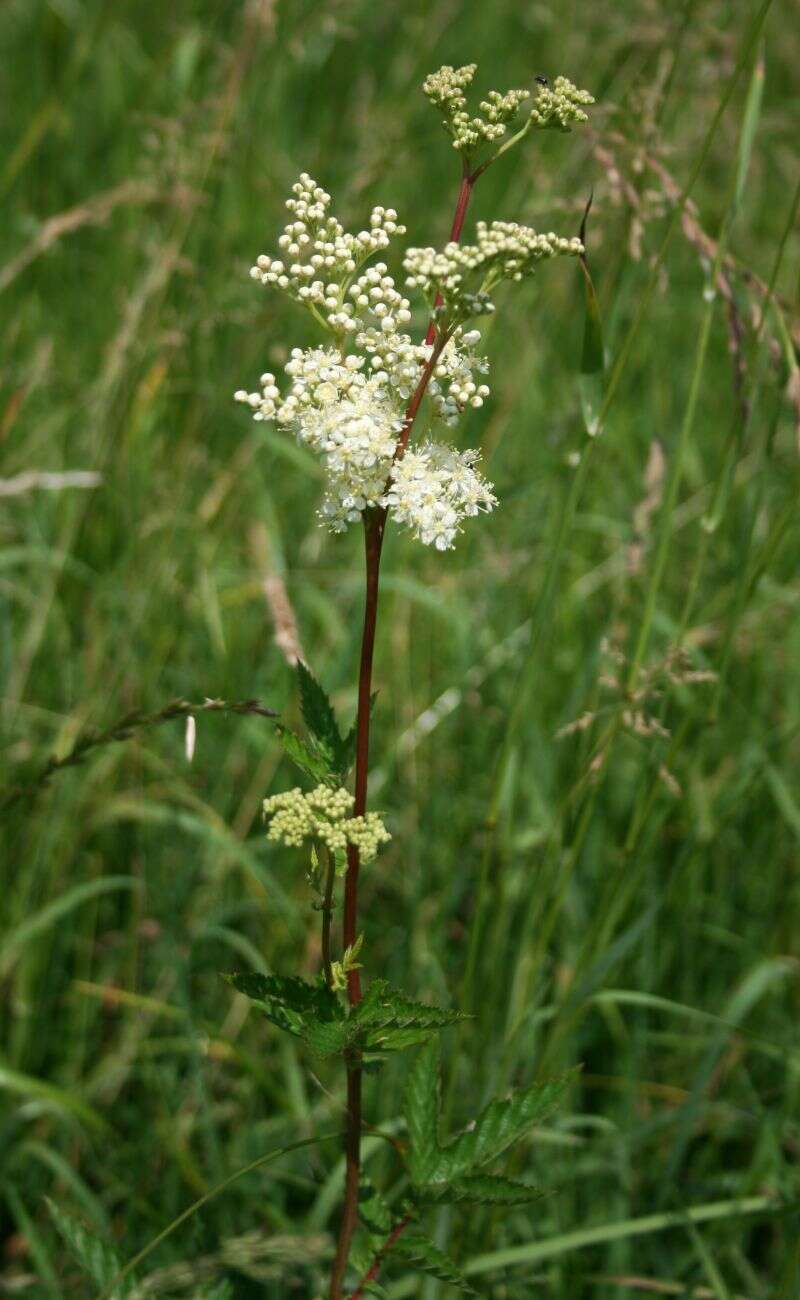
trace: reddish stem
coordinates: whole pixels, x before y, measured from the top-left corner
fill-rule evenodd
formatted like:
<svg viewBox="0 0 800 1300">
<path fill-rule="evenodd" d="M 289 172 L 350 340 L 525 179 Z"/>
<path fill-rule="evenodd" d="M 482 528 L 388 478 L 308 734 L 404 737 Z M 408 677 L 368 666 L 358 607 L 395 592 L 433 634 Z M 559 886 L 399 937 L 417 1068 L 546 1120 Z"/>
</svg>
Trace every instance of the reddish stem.
<svg viewBox="0 0 800 1300">
<path fill-rule="evenodd" d="M 365 511 L 364 518 L 366 588 L 357 704 L 354 798 L 354 816 L 362 815 L 366 812 L 368 779 L 372 673 L 378 606 L 380 565 L 387 511 L 386 507 Z M 358 1221 L 358 1196 L 360 1176 L 360 1162 L 362 1073 L 359 1054 L 351 1054 L 347 1060 L 347 1120 L 345 1144 L 346 1167 L 343 1211 L 331 1277 L 330 1300 L 342 1300 L 342 1289 L 352 1240 Z M 416 416 L 439 357 L 448 340 L 448 335 L 437 334 L 435 323 L 432 319 L 426 340 L 433 348 L 407 406 L 395 453 L 395 459 L 401 458 L 405 452 Z M 357 939 L 359 856 L 356 846 L 348 845 L 343 908 L 343 946 L 351 947 Z M 475 179 L 464 169 L 450 237 L 451 241 L 457 241 L 461 232 Z M 350 1006 L 356 1006 L 362 999 L 360 972 L 352 969 L 347 975 L 347 990 Z M 397 1232 L 397 1237 L 406 1225 L 406 1220 Z"/>
<path fill-rule="evenodd" d="M 350 1296 L 348 1300 L 361 1300 L 364 1294 L 364 1289 L 368 1283 L 377 1279 L 385 1257 L 410 1223 L 411 1219 L 407 1217 L 397 1224 L 376 1256 L 368 1271 L 364 1276 L 356 1289 Z"/>
<path fill-rule="evenodd" d="M 386 517 L 386 510 L 365 512 L 364 524 L 366 589 L 359 678 L 356 735 L 354 816 L 362 816 L 366 810 L 369 754 L 370 711 L 373 657 L 377 618 L 380 562 Z M 348 843 L 344 899 L 343 926 L 343 944 L 345 948 L 353 945 L 357 937 L 357 896 L 360 859 L 358 848 Z M 357 1005 L 362 997 L 359 970 L 348 971 L 348 995 L 351 1005 Z"/>
<path fill-rule="evenodd" d="M 458 242 L 462 231 L 466 213 L 477 176 L 469 172 L 465 166 L 463 173 L 456 207 L 450 233 L 450 242 Z M 425 340 L 426 344 L 430 345 L 434 340 L 436 332 L 435 320 L 431 318 Z M 442 295 L 438 293 L 435 300 L 435 308 L 442 304 Z"/>
<path fill-rule="evenodd" d="M 386 507 L 365 512 L 364 521 L 366 587 L 359 679 L 356 732 L 354 816 L 361 816 L 366 812 L 369 759 L 369 745 L 373 660 L 378 608 L 380 564 L 387 513 Z M 358 848 L 348 843 L 343 916 L 343 944 L 345 948 L 352 946 L 357 938 L 357 913 L 360 858 Z M 399 460 L 404 453 L 427 386 L 447 338 L 437 340 L 407 406 L 394 457 Z M 348 997 L 351 1005 L 356 1006 L 362 999 L 360 972 L 352 969 L 347 975 Z"/>
</svg>

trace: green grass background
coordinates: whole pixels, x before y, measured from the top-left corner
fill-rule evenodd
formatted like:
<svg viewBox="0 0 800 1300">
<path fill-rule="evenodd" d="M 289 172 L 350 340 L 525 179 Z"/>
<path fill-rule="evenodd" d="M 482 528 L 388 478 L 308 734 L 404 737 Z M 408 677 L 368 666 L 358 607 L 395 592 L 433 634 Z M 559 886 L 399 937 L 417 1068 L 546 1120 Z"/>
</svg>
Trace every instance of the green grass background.
<svg viewBox="0 0 800 1300">
<path fill-rule="evenodd" d="M 361 615 L 361 546 L 357 531 L 335 540 L 318 528 L 319 468 L 282 435 L 251 422 L 230 397 L 312 337 L 305 319 L 247 279 L 254 255 L 273 250 L 290 182 L 308 169 L 332 192 L 343 220 L 360 224 L 374 201 L 397 207 L 414 244 L 445 239 L 458 182 L 457 161 L 418 87 L 440 62 L 479 61 L 478 85 L 503 89 L 563 71 L 598 97 L 590 131 L 534 137 L 482 180 L 469 219 L 502 217 L 573 235 L 593 187 L 589 245 L 612 367 L 628 338 L 602 434 L 578 479 L 567 458 L 585 446 L 578 378 L 584 312 L 576 267 L 558 263 L 505 299 L 487 337 L 494 395 L 462 433 L 482 448 L 502 505 L 443 557 L 389 531 L 377 652 L 372 805 L 384 809 L 395 838 L 362 886 L 367 965 L 421 997 L 464 1004 L 475 1020 L 445 1045 L 450 1123 L 464 1123 L 491 1093 L 581 1063 L 567 1106 L 512 1157 L 509 1171 L 557 1190 L 533 1210 L 457 1213 L 436 1227 L 486 1296 L 617 1300 L 643 1294 L 760 1299 L 800 1295 L 798 1243 L 800 860 L 800 617 L 796 334 L 798 7 L 774 0 L 759 44 L 747 51 L 756 4 L 718 0 L 470 4 L 460 0 L 135 3 L 131 0 L 8 0 L 2 9 L 0 475 L 91 468 L 101 485 L 3 497 L 0 517 L 0 658 L 5 786 L 25 786 L 84 731 L 175 698 L 258 699 L 296 718 L 292 676 L 276 644 L 263 579 L 283 579 L 308 659 L 346 717 L 352 714 Z M 338 1128 L 344 1099 L 339 1068 L 306 1061 L 219 979 L 230 968 L 316 971 L 318 934 L 300 862 L 266 843 L 259 820 L 261 798 L 295 781 L 264 718 L 200 715 L 195 762 L 185 763 L 180 721 L 104 747 L 4 810 L 2 825 L 0 1132 L 2 1213 L 0 1295 L 91 1297 L 44 1208 L 47 1195 L 130 1257 L 214 1184 L 274 1147 Z M 140 1268 L 144 1295 L 198 1296 L 226 1276 L 236 1298 L 317 1295 L 331 1251 L 341 1175 L 335 1146 L 307 1147 L 235 1182 L 155 1249 Z M 676 205 L 741 56 L 747 56 L 693 185 L 696 208 L 656 261 Z M 367 1118 L 397 1133 L 403 1072 L 395 1065 L 367 1086 Z M 726 226 L 731 300 L 708 301 L 708 248 Z M 602 677 L 626 678 L 639 639 L 647 698 L 631 706 Z M 662 665 L 676 643 L 711 681 L 674 682 Z M 390 1147 L 367 1138 L 369 1171 L 399 1190 Z M 385 1273 L 390 1295 L 445 1295 L 398 1267 Z M 645 708 L 670 734 L 637 736 L 622 722 L 625 707 Z M 763 103 L 746 111 L 754 56 L 764 59 Z M 588 712 L 596 721 L 562 740 L 555 733 Z M 781 304 L 758 316 L 774 273 Z M 750 162 L 732 204 L 737 157 Z"/>
</svg>

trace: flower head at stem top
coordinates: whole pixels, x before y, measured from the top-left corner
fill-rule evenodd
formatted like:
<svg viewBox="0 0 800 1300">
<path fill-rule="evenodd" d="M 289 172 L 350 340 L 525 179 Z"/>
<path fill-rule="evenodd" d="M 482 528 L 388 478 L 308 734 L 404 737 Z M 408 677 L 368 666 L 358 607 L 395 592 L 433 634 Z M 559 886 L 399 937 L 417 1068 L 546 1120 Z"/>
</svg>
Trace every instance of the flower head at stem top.
<svg viewBox="0 0 800 1300">
<path fill-rule="evenodd" d="M 393 209 L 374 209 L 372 233 L 347 234 L 328 210 L 329 196 L 305 173 L 294 189 L 306 198 L 289 200 L 296 221 L 287 226 L 290 256 L 307 259 L 288 266 L 262 255 L 253 270 L 262 283 L 276 286 L 311 308 L 330 337 L 329 346 L 293 350 L 285 369 L 291 385 L 283 395 L 273 373 L 262 374 L 260 392 L 237 391 L 235 398 L 249 406 L 256 420 L 273 420 L 323 458 L 328 484 L 319 515 L 337 533 L 372 510 L 391 511 L 421 542 L 449 550 L 467 517 L 493 510 L 498 499 L 479 471 L 477 451 L 460 451 L 431 437 L 434 425 L 456 426 L 465 410 L 482 405 L 490 390 L 482 379 L 489 365 L 477 349 L 481 332 L 464 328 L 471 317 L 494 311 L 491 291 L 502 281 L 519 281 L 530 276 L 541 261 L 563 254 L 581 255 L 583 243 L 509 222 L 478 223 L 475 244 L 406 250 L 406 288 L 422 295 L 437 324 L 433 342 L 416 343 L 402 328 L 411 317 L 409 300 L 398 289 L 384 262 L 363 269 L 363 261 L 399 231 Z M 425 442 L 405 469 L 401 468 L 411 424 L 417 416 L 419 387 L 423 388 L 430 427 Z M 322 258 L 329 283 L 312 279 Z"/>
<path fill-rule="evenodd" d="M 466 92 L 474 78 L 478 66 L 473 63 L 457 68 L 446 64 L 427 77 L 423 85 L 424 93 L 441 117 L 443 127 L 451 139 L 453 147 L 463 158 L 464 173 L 475 178 L 533 128 L 569 131 L 571 127 L 587 120 L 586 108 L 595 101 L 590 93 L 577 87 L 566 77 L 558 76 L 552 84 L 541 75 L 535 79 L 535 97 L 530 111 L 526 114 L 523 107 L 533 93 L 527 89 L 491 90 L 477 106 L 477 111 L 470 111 Z M 512 125 L 518 127 L 513 135 L 507 135 Z"/>
</svg>

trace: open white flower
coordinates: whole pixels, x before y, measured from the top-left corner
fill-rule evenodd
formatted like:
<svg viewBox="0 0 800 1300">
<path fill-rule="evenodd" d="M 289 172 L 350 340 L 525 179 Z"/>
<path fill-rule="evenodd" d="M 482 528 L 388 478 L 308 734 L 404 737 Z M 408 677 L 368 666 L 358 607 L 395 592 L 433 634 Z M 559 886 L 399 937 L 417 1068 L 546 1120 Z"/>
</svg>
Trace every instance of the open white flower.
<svg viewBox="0 0 800 1300">
<path fill-rule="evenodd" d="M 261 376 L 261 392 L 238 392 L 235 397 L 249 406 L 256 420 L 273 420 L 322 457 L 328 483 L 319 515 L 334 532 L 342 532 L 369 508 L 389 508 L 398 523 L 409 525 L 416 539 L 442 550 L 451 547 L 465 517 L 490 509 L 497 503 L 490 486 L 474 468 L 478 454 L 429 441 L 395 460 L 408 397 L 431 350 L 427 345 L 413 345 L 408 336 L 380 335 L 383 346 L 365 332 L 364 340 L 371 365 L 368 372 L 365 356 L 342 354 L 335 348 L 294 349 L 285 368 L 292 385 L 284 399 L 271 373 Z M 428 391 L 433 414 L 445 424 L 455 424 L 466 406 L 480 406 L 489 389 L 473 377 L 488 367 L 475 350 L 480 333 L 458 331 L 442 352 Z"/>
<path fill-rule="evenodd" d="M 328 346 L 293 349 L 285 369 L 290 386 L 284 395 L 273 373 L 262 374 L 259 391 L 235 393 L 258 421 L 273 421 L 322 457 L 328 482 L 319 515 L 338 533 L 371 509 L 387 509 L 422 542 L 444 550 L 451 547 L 466 518 L 495 507 L 493 488 L 476 469 L 478 452 L 458 450 L 433 439 L 431 425 L 455 426 L 467 409 L 480 407 L 488 395 L 487 362 L 477 351 L 481 333 L 463 326 L 468 317 L 494 311 L 490 293 L 499 280 L 519 280 L 532 274 L 541 260 L 583 251 L 581 242 L 507 222 L 477 223 L 475 244 L 406 250 L 406 286 L 417 291 L 437 317 L 447 339 L 438 338 L 437 359 L 427 383 L 422 418 L 429 421 L 426 440 L 399 453 L 408 405 L 432 356 L 432 343 L 415 342 L 405 328 L 411 322 L 411 308 L 384 263 L 364 264 L 403 230 L 393 208 L 374 207 L 367 229 L 348 234 L 330 211 L 331 196 L 304 172 L 287 203 L 292 218 L 278 241 L 282 257 L 260 256 L 251 272 L 253 279 L 278 288 L 308 308 L 330 337 Z M 459 69 L 444 68 L 427 80 L 425 91 L 441 113 L 458 149 L 501 138 L 527 95 L 526 91 L 491 92 L 480 106 L 482 118 L 468 118 L 464 93 L 476 70 L 469 65 Z M 537 113 L 561 127 L 580 118 L 587 97 L 562 78 L 536 96 Z"/>
<path fill-rule="evenodd" d="M 385 504 L 390 507 L 397 522 L 407 524 L 419 540 L 443 551 L 451 547 L 465 517 L 492 510 L 497 502 L 491 486 L 475 468 L 479 455 L 475 450 L 460 451 L 446 444 L 429 442 L 408 451 L 393 467 L 392 481 L 385 498 Z"/>
</svg>

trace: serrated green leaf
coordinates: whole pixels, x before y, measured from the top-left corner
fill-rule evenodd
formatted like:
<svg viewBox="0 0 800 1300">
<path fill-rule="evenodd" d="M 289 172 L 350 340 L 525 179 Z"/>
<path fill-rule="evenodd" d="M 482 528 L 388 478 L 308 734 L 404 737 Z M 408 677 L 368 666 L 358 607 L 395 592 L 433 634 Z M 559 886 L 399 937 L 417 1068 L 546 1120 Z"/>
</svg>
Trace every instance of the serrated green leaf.
<svg viewBox="0 0 800 1300">
<path fill-rule="evenodd" d="M 417 1269 L 439 1280 L 454 1286 L 466 1294 L 477 1294 L 451 1258 L 421 1232 L 405 1232 L 393 1245 L 392 1254 L 400 1255 Z"/>
<path fill-rule="evenodd" d="M 295 1011 L 303 1013 L 310 1012 L 322 1019 L 338 1019 L 343 1015 L 340 1004 L 335 996 L 321 979 L 310 983 L 298 976 L 286 976 L 253 972 L 237 972 L 226 977 L 234 986 L 253 1000 L 278 999 Z"/>
<path fill-rule="evenodd" d="M 277 1026 L 303 1039 L 316 1055 L 327 1056 L 354 1050 L 385 1053 L 418 1044 L 434 1032 L 460 1018 L 460 1013 L 414 1002 L 382 980 L 375 981 L 360 1004 L 346 1014 L 338 999 L 322 980 L 310 983 L 299 978 L 246 972 L 233 974 L 226 977 L 233 986 L 253 1000 L 260 1011 Z"/>
<path fill-rule="evenodd" d="M 294 976 L 265 975 L 253 972 L 233 973 L 226 977 L 235 988 L 250 998 L 264 1015 L 274 1024 L 313 1045 L 313 1041 L 332 1045 L 326 1050 L 319 1048 L 322 1054 L 338 1050 L 339 1027 L 346 1025 L 345 1014 L 338 1000 L 322 980 L 311 983 Z"/>
<path fill-rule="evenodd" d="M 391 1230 L 393 1221 L 391 1209 L 381 1194 L 368 1179 L 363 1179 L 359 1189 L 358 1202 L 358 1211 L 360 1220 L 371 1233 L 382 1234 L 384 1239 Z"/>
<path fill-rule="evenodd" d="M 372 1031 L 367 1034 L 368 1050 L 374 1054 L 372 1060 L 377 1068 L 383 1063 L 385 1056 L 393 1052 L 404 1051 L 423 1044 L 429 1040 L 434 1030 L 409 1028 L 395 1029 L 384 1027 L 377 1031 Z"/>
<path fill-rule="evenodd" d="M 438 1138 L 439 1070 L 439 1049 L 437 1043 L 430 1043 L 420 1052 L 408 1078 L 404 1100 L 404 1113 L 409 1135 L 409 1169 L 416 1191 L 429 1199 L 450 1184 L 463 1181 L 477 1169 L 497 1158 L 532 1127 L 543 1120 L 557 1105 L 575 1072 L 515 1092 L 508 1099 L 490 1102 L 470 1128 L 442 1148 Z M 500 1188 L 495 1186 L 496 1195 L 501 1196 Z"/>
<path fill-rule="evenodd" d="M 363 1000 L 354 1011 L 351 1018 L 364 1028 L 363 1045 L 369 1049 L 393 1050 L 423 1039 L 428 1033 L 448 1026 L 464 1018 L 462 1013 L 414 1001 L 382 979 L 376 979 L 371 985 Z M 410 1040 L 405 1031 L 409 1031 L 413 1036 Z"/>
<path fill-rule="evenodd" d="M 317 1055 L 323 1057 L 342 1054 L 352 1046 L 355 1035 L 347 1018 L 340 1021 L 324 1023 L 318 1021 L 307 1023 L 303 1035 L 310 1049 Z"/>
<path fill-rule="evenodd" d="M 414 1184 L 429 1184 L 435 1182 L 441 1160 L 441 1154 L 438 1138 L 438 1122 L 440 1087 L 440 1054 L 438 1042 L 432 1041 L 420 1051 L 409 1074 L 404 1095 L 404 1114 L 410 1139 L 409 1158 L 409 1168 Z"/>
<path fill-rule="evenodd" d="M 77 1263 L 90 1281 L 98 1288 L 105 1288 L 116 1278 L 123 1266 L 113 1246 L 85 1227 L 85 1225 L 57 1205 L 51 1199 L 46 1198 L 47 1207 L 57 1229 Z M 117 1285 L 108 1300 L 124 1300 L 131 1295 L 136 1283 L 132 1277 Z"/>
<path fill-rule="evenodd" d="M 355 759 L 357 732 L 355 723 L 350 729 L 342 740 L 339 752 L 339 762 L 341 775 L 344 778 L 353 766 Z"/>
<path fill-rule="evenodd" d="M 301 772 L 319 782 L 330 782 L 333 776 L 334 761 L 332 754 L 318 743 L 308 744 L 282 724 L 276 724 L 276 730 L 287 756 Z"/>
<path fill-rule="evenodd" d="M 322 1021 L 335 1021 L 344 1017 L 344 1013 L 338 1000 L 323 981 L 308 982 L 297 976 L 266 975 L 254 972 L 232 973 L 225 978 L 236 988 L 257 1003 L 280 1003 L 287 1010 L 304 1017 L 309 1016 Z"/>
<path fill-rule="evenodd" d="M 302 715 L 309 732 L 330 749 L 331 753 L 337 753 L 342 745 L 342 739 L 331 703 L 329 698 L 308 667 L 300 660 L 297 665 L 297 671 Z"/>
<path fill-rule="evenodd" d="M 572 1072 L 558 1078 L 532 1085 L 526 1089 L 515 1092 L 506 1100 L 491 1102 L 480 1114 L 472 1127 L 451 1142 L 443 1152 L 447 1180 L 457 1179 L 473 1170 L 494 1160 L 535 1125 L 543 1120 L 556 1108 L 573 1076 Z"/>
<path fill-rule="evenodd" d="M 474 1175 L 458 1179 L 448 1184 L 416 1189 L 416 1200 L 422 1204 L 460 1203 L 465 1202 L 511 1206 L 535 1202 L 549 1194 L 546 1190 L 503 1177 L 492 1175 Z"/>
</svg>

